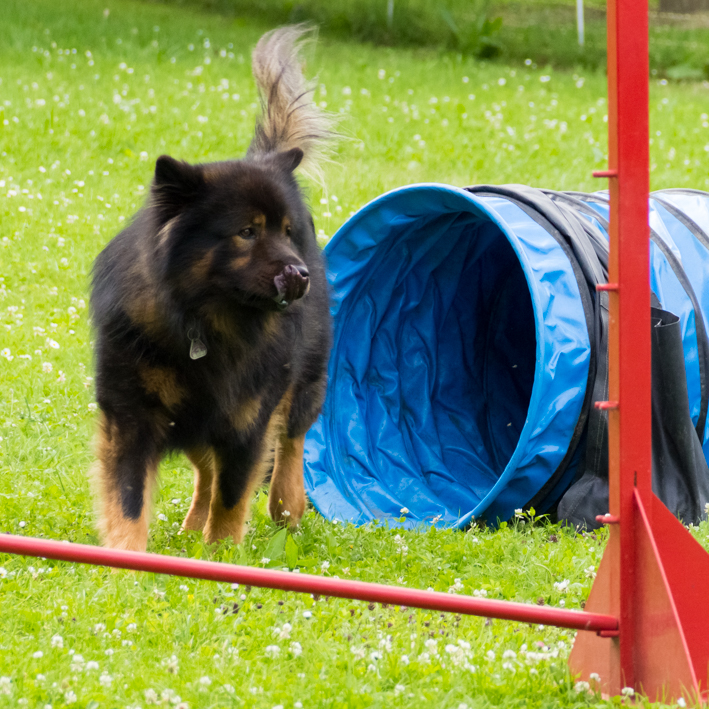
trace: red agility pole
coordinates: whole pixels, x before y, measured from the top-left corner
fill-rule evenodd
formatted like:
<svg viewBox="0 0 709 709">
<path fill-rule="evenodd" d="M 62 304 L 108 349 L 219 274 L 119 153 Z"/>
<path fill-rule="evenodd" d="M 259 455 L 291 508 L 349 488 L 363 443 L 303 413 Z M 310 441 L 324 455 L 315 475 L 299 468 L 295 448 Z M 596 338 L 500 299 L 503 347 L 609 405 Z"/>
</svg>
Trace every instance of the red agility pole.
<svg viewBox="0 0 709 709">
<path fill-rule="evenodd" d="M 559 626 L 578 630 L 613 631 L 619 626 L 614 616 L 565 609 L 413 589 L 359 581 L 353 581 L 208 561 L 181 558 L 172 556 L 110 549 L 100 547 L 9 535 L 0 535 L 0 551 L 119 568 L 160 573 L 193 578 L 344 598 L 525 622 Z"/>
<path fill-rule="evenodd" d="M 610 514 L 601 519 L 611 525 L 608 544 L 584 612 L 431 592 L 152 554 L 129 552 L 0 534 L 0 551 L 41 557 L 318 594 L 594 631 L 578 634 L 569 662 L 571 671 L 587 679 L 599 674 L 602 691 L 618 695 L 626 685 L 647 694 L 650 700 L 686 696 L 693 700 L 707 694 L 709 665 L 709 556 L 652 492 L 651 457 L 651 377 L 648 202 L 649 182 L 648 77 L 648 0 L 608 0 L 609 169 L 595 175 L 610 178 L 611 214 L 609 283 L 600 287 L 610 292 L 609 401 L 598 403 L 609 412 L 610 469 Z"/>
<path fill-rule="evenodd" d="M 652 700 L 684 695 L 693 700 L 706 692 L 709 661 L 709 609 L 706 602 L 706 590 L 709 586 L 709 556 L 652 492 L 651 431 L 651 368 L 648 201 L 649 189 L 649 160 L 648 11 L 647 0 L 608 0 L 609 170 L 595 175 L 610 178 L 610 242 L 609 293 L 610 326 L 609 341 L 609 401 L 600 405 L 609 410 L 609 446 L 610 514 L 603 519 L 610 527 L 609 541 L 586 606 L 587 611 L 606 612 L 619 618 L 619 632 L 602 636 L 578 635 L 569 662 L 571 670 L 587 679 L 594 673 L 600 675 L 603 692 L 617 695 L 626 686 L 642 692 Z"/>
</svg>

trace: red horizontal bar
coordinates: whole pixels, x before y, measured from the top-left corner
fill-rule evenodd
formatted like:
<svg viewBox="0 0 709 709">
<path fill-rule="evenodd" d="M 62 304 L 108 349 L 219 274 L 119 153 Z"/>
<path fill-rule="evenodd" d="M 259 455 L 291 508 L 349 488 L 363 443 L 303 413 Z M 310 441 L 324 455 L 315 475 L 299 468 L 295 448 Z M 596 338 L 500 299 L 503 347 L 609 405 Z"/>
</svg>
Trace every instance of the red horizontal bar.
<svg viewBox="0 0 709 709">
<path fill-rule="evenodd" d="M 617 524 L 620 522 L 620 518 L 617 516 L 609 514 L 599 515 L 595 517 L 596 521 L 602 524 Z"/>
<path fill-rule="evenodd" d="M 595 178 L 611 178 L 619 176 L 617 170 L 612 170 L 607 170 L 595 171 L 591 174 Z"/>
<path fill-rule="evenodd" d="M 614 616 L 557 608 L 398 587 L 366 582 L 344 580 L 304 574 L 271 570 L 149 553 L 126 551 L 19 536 L 0 534 L 0 552 L 10 553 L 142 571 L 306 593 L 450 612 L 592 631 L 618 629 L 618 621 Z"/>
<path fill-rule="evenodd" d="M 600 283 L 595 286 L 596 291 L 616 291 L 620 289 L 617 283 Z"/>
<path fill-rule="evenodd" d="M 599 410 L 614 410 L 619 408 L 619 401 L 597 401 L 594 405 L 595 408 Z"/>
</svg>

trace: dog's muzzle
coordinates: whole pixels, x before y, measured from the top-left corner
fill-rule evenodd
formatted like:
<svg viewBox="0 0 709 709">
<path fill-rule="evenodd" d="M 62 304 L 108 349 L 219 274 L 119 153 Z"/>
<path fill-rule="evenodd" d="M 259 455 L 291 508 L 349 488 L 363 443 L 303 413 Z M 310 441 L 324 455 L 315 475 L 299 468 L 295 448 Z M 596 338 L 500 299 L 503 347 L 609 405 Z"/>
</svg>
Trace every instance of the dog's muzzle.
<svg viewBox="0 0 709 709">
<path fill-rule="evenodd" d="M 306 266 L 300 266 L 288 265 L 284 267 L 283 271 L 274 278 L 274 284 L 277 290 L 277 294 L 274 299 L 280 309 L 284 309 L 294 301 L 301 298 L 308 292 L 310 285 L 309 272 Z"/>
</svg>

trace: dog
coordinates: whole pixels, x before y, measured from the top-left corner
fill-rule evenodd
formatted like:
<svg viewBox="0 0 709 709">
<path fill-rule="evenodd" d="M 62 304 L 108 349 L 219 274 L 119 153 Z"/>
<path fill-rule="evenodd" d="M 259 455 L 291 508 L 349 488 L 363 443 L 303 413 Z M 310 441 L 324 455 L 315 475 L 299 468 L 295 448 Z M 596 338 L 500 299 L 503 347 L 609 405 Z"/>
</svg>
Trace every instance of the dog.
<svg viewBox="0 0 709 709">
<path fill-rule="evenodd" d="M 230 538 L 239 544 L 244 537 L 251 499 L 272 466 L 268 506 L 272 520 L 295 528 L 306 508 L 303 474 L 304 435 L 322 410 L 331 337 L 331 325 L 326 274 L 311 215 L 293 171 L 303 162 L 316 172 L 334 134 L 334 118 L 316 107 L 301 68 L 301 53 L 311 31 L 304 25 L 277 29 L 261 37 L 253 53 L 253 71 L 263 107 L 250 145 L 243 159 L 194 165 L 165 156 L 158 157 L 148 200 L 129 226 L 112 239 L 94 261 L 90 310 L 95 330 L 96 397 L 100 412 L 92 477 L 97 500 L 98 528 L 105 547 L 145 551 L 158 464 L 167 451 L 184 451 L 194 470 L 194 494 L 182 528 L 202 531 L 207 543 Z"/>
</svg>

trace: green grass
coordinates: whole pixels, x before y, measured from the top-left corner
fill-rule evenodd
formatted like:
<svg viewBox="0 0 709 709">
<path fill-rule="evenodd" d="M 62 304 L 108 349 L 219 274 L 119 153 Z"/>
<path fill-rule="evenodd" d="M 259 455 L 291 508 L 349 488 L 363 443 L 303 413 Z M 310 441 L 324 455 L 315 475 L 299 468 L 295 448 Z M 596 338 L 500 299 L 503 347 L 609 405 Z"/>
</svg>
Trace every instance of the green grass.
<svg viewBox="0 0 709 709">
<path fill-rule="evenodd" d="M 187 9 L 127 2 L 5 0 L 0 41 L 0 531 L 96 544 L 87 472 L 94 419 L 91 336 L 86 307 L 90 266 L 96 254 L 142 203 L 156 156 L 166 152 L 194 162 L 242 155 L 250 139 L 256 98 L 249 67 L 249 50 L 266 26 Z M 5 556 L 0 559 L 0 707 L 61 707 L 130 707 L 169 703 L 173 692 L 191 707 L 387 707 L 586 706 L 602 700 L 576 692 L 565 665 L 573 632 L 268 591 Z M 384 191 L 414 181 L 436 181 L 454 184 L 519 182 L 560 189 L 597 189 L 590 172 L 606 165 L 605 78 L 600 74 L 486 64 L 436 51 L 374 48 L 325 40 L 309 65 L 319 76 L 318 100 L 342 115 L 347 139 L 327 172 L 327 192 L 307 184 L 317 226 L 324 241 L 355 210 Z M 255 502 L 252 529 L 243 546 L 204 547 L 199 534 L 178 531 L 191 493 L 191 476 L 183 457 L 166 461 L 149 545 L 150 551 L 280 568 L 291 565 L 310 572 L 518 600 L 581 607 L 602 551 L 603 535 L 576 536 L 546 523 L 520 522 L 492 530 L 404 532 L 329 524 L 310 510 L 299 532 L 287 538 L 268 521 L 263 494 Z M 709 133 L 706 87 L 701 84 L 666 85 L 652 84 L 653 187 L 708 187 Z M 706 545 L 709 531 L 704 524 L 695 532 Z"/>
<path fill-rule="evenodd" d="M 379 45 L 440 48 L 518 65 L 528 59 L 540 66 L 594 69 L 606 67 L 606 0 L 585 0 L 585 45 L 578 46 L 576 0 L 394 0 L 392 17 L 387 16 L 387 0 L 349 0 L 345 4 L 322 0 L 151 0 L 175 6 L 199 7 L 238 20 L 248 17 L 275 24 L 304 21 L 315 21 L 329 36 L 340 39 L 353 39 Z M 709 65 L 706 48 L 709 44 L 709 18 L 707 14 L 683 17 L 658 14 L 658 0 L 650 0 L 650 66 L 654 74 L 678 80 L 709 79 Z"/>
</svg>

